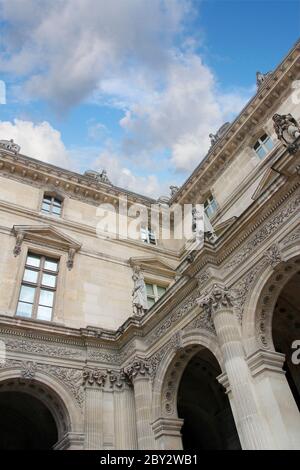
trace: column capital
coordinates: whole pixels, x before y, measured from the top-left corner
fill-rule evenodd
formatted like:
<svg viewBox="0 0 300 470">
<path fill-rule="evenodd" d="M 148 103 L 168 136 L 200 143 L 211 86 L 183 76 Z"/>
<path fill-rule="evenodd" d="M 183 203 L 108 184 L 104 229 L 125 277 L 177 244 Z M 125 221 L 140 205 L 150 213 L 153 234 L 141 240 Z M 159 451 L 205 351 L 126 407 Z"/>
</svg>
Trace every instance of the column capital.
<svg viewBox="0 0 300 470">
<path fill-rule="evenodd" d="M 106 372 L 99 369 L 95 369 L 87 368 L 87 367 L 83 369 L 82 377 L 83 379 L 83 385 L 92 387 L 95 386 L 102 388 L 104 387 L 106 382 L 107 376 Z"/>
<path fill-rule="evenodd" d="M 150 363 L 143 359 L 139 358 L 135 358 L 133 362 L 124 369 L 124 371 L 127 376 L 131 382 L 133 382 L 138 379 L 146 379 L 144 378 L 150 379 L 152 374 L 152 368 L 150 364 Z"/>
<path fill-rule="evenodd" d="M 230 289 L 220 284 L 214 283 L 210 290 L 205 293 L 200 297 L 196 299 L 197 304 L 204 309 L 204 310 L 208 315 L 212 316 L 221 310 L 230 310 L 233 306 L 233 302 L 234 298 L 233 294 Z"/>
</svg>

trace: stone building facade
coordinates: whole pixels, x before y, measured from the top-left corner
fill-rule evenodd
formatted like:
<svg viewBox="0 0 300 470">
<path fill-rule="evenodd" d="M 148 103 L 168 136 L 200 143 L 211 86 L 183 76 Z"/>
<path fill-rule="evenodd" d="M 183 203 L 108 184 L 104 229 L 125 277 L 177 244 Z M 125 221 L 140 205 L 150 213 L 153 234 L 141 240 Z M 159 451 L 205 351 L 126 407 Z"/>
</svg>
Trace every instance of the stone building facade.
<svg viewBox="0 0 300 470">
<path fill-rule="evenodd" d="M 18 147 L 8 141 L 0 143 L 0 421 L 0 445 L 4 448 L 101 449 L 300 449 L 300 367 L 297 363 L 297 339 L 300 347 L 300 306 L 299 302 L 300 272 L 299 180 L 300 158 L 300 43 L 297 43 L 275 70 L 267 74 L 258 73 L 257 92 L 234 121 L 223 126 L 217 134 L 211 134 L 212 145 L 206 157 L 180 188 L 172 187 L 171 198 L 160 199 L 163 208 L 186 204 L 203 204 L 214 230 L 214 237 L 206 237 L 201 249 L 191 249 L 186 240 L 159 238 L 159 220 L 154 234 L 144 227 L 142 239 L 119 239 L 97 229 L 100 203 L 120 208 L 120 199 L 149 208 L 158 201 L 118 188 L 110 182 L 106 173 L 87 172 L 81 175 L 24 156 Z M 148 308 L 143 305 L 143 299 L 131 304 L 141 285 L 147 287 L 144 293 Z"/>
</svg>

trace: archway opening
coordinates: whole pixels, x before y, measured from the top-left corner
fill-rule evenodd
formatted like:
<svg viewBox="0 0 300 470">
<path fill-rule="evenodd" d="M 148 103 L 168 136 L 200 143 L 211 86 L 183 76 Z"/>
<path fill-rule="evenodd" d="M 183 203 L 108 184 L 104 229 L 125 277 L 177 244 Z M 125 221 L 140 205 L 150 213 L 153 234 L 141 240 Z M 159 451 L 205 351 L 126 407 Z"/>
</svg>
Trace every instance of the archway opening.
<svg viewBox="0 0 300 470">
<path fill-rule="evenodd" d="M 44 403 L 33 395 L 19 391 L 0 391 L 0 450 L 15 450 L 19 449 L 34 450 L 39 450 L 52 449 L 58 438 L 58 430 L 54 419 L 51 413 Z"/>
<path fill-rule="evenodd" d="M 293 354 L 295 351 L 292 347 L 293 342 L 300 339 L 300 303 L 299 299 L 300 283 L 300 270 L 289 280 L 282 290 L 277 300 L 273 314 L 272 327 L 273 342 L 276 351 L 285 354 L 286 359 L 283 367 L 286 373 L 286 378 L 289 384 L 292 393 L 299 410 L 300 412 L 300 365 L 293 363 Z"/>
<path fill-rule="evenodd" d="M 207 349 L 202 349 L 190 360 L 183 373 L 179 387 L 177 401 L 178 416 L 184 419 L 184 423 L 181 431 L 183 447 L 186 450 L 198 449 L 199 450 L 212 450 L 239 449 L 241 448 L 230 405 L 229 400 L 226 394 L 223 386 L 219 384 L 216 377 L 221 374 L 221 370 L 217 361 L 213 354 Z"/>
</svg>

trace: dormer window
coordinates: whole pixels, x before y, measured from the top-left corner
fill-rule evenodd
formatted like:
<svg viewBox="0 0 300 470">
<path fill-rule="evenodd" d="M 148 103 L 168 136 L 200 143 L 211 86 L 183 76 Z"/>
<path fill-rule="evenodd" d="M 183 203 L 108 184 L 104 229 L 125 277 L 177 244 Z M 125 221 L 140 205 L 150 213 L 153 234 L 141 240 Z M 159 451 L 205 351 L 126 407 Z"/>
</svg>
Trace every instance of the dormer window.
<svg viewBox="0 0 300 470">
<path fill-rule="evenodd" d="M 274 145 L 274 144 L 271 138 L 267 134 L 263 134 L 257 141 L 254 145 L 253 147 L 255 151 L 259 158 L 263 158 L 273 149 Z"/>
<path fill-rule="evenodd" d="M 141 238 L 143 242 L 150 244 L 155 245 L 157 244 L 156 241 L 155 233 L 149 228 L 141 227 Z"/>
<path fill-rule="evenodd" d="M 204 210 L 208 218 L 210 218 L 214 215 L 217 210 L 218 207 L 217 206 L 216 200 L 215 200 L 213 195 L 210 193 L 206 200 L 204 202 Z"/>
<path fill-rule="evenodd" d="M 62 208 L 62 199 L 56 196 L 47 194 L 44 194 L 42 205 L 41 212 L 48 215 L 54 215 L 59 217 L 61 216 Z"/>
</svg>

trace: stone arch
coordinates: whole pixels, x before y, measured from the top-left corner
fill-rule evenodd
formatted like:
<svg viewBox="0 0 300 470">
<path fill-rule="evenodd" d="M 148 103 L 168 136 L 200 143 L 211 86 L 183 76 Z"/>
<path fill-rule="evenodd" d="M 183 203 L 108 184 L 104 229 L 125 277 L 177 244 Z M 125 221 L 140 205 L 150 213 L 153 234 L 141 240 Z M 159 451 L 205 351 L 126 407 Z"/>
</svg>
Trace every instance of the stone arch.
<svg viewBox="0 0 300 470">
<path fill-rule="evenodd" d="M 62 440 L 67 435 L 71 433 L 82 433 L 82 413 L 68 389 L 58 380 L 49 374 L 37 370 L 34 377 L 29 379 L 23 378 L 19 367 L 15 366 L 0 370 L 0 393 L 3 391 L 12 391 L 17 392 L 21 391 L 34 397 L 41 401 L 48 409 L 52 415 L 57 427 L 58 435 L 58 441 Z"/>
<path fill-rule="evenodd" d="M 153 422 L 160 418 L 168 418 L 175 419 L 178 417 L 177 410 L 177 394 L 181 378 L 185 369 L 191 358 L 201 350 L 206 348 L 214 355 L 222 371 L 223 367 L 222 355 L 215 335 L 207 330 L 201 329 L 192 329 L 181 334 L 181 346 L 179 350 L 172 349 L 166 354 L 157 371 L 153 386 L 153 401 L 152 412 Z"/>
<path fill-rule="evenodd" d="M 274 351 L 274 346 L 272 338 L 272 321 L 274 309 L 278 298 L 287 283 L 300 268 L 300 248 L 294 245 L 280 252 L 282 261 L 273 267 L 269 264 L 263 267 L 257 275 L 257 279 L 252 288 L 245 303 L 242 324 L 242 339 L 246 350 L 247 356 L 260 349 L 265 349 Z"/>
</svg>

